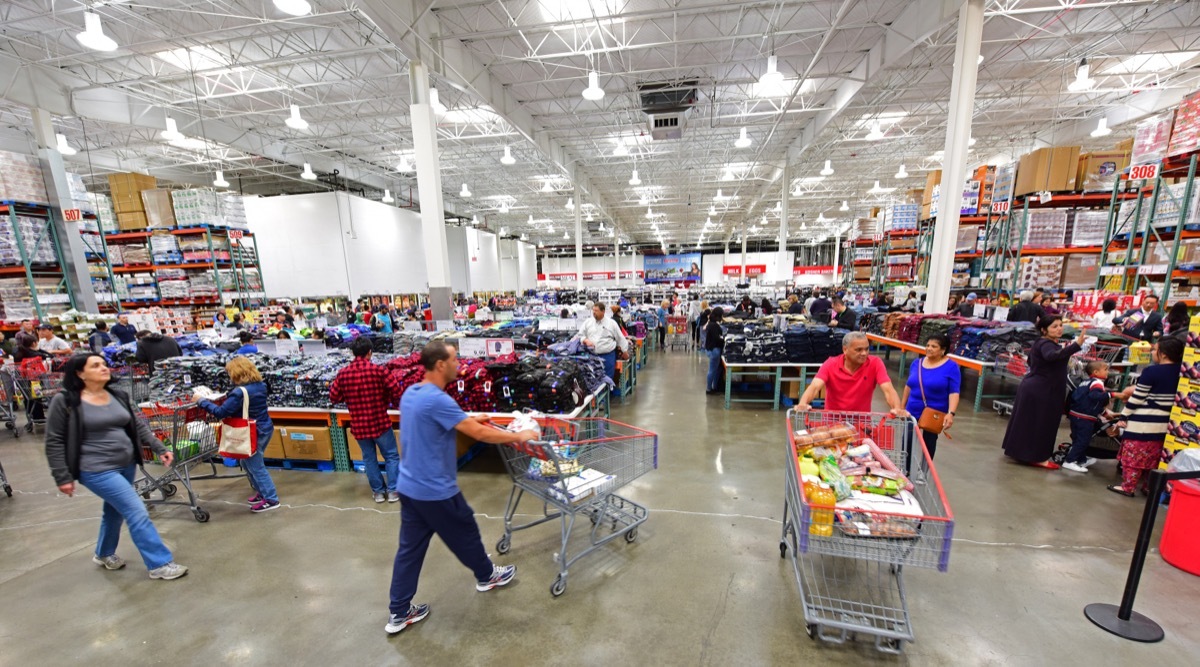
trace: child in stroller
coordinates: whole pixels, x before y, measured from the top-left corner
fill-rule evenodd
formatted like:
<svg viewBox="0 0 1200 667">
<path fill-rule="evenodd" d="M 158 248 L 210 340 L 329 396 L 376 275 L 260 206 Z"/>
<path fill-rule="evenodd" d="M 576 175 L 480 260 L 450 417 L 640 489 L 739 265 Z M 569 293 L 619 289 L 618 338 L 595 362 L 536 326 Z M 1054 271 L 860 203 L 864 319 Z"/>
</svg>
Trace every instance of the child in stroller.
<svg viewBox="0 0 1200 667">
<path fill-rule="evenodd" d="M 1105 385 L 1110 365 L 1100 360 L 1090 360 L 1084 366 L 1085 378 L 1071 377 L 1067 409 L 1071 427 L 1072 442 L 1060 444 L 1051 459 L 1065 469 L 1086 474 L 1089 466 L 1101 458 L 1108 459 L 1115 458 L 1120 448 L 1117 416 L 1108 409 L 1112 399 Z"/>
</svg>

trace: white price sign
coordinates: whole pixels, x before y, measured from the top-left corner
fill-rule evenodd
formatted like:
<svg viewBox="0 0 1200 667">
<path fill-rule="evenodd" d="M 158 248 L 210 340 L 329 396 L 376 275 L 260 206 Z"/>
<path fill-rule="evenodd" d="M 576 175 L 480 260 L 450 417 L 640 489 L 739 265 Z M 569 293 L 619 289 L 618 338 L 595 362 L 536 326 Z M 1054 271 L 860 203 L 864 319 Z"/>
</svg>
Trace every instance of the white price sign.
<svg viewBox="0 0 1200 667">
<path fill-rule="evenodd" d="M 486 351 L 488 356 L 496 356 L 509 355 L 513 354 L 515 349 L 514 342 L 510 339 L 487 339 L 486 344 Z"/>
<path fill-rule="evenodd" d="M 1131 166 L 1129 180 L 1152 180 L 1158 177 L 1161 166 L 1161 163 L 1154 163 Z"/>
<path fill-rule="evenodd" d="M 995 308 L 992 319 L 996 321 L 1008 321 L 1009 308 L 999 306 Z"/>
<path fill-rule="evenodd" d="M 290 339 L 279 339 L 275 341 L 276 356 L 298 355 L 300 350 L 299 341 Z"/>
<path fill-rule="evenodd" d="M 486 356 L 487 352 L 487 340 L 480 338 L 461 338 L 457 340 L 460 356 L 466 358 L 480 358 Z"/>
<path fill-rule="evenodd" d="M 436 331 L 455 331 L 456 329 L 454 322 L 451 320 L 440 320 L 436 322 Z"/>
<path fill-rule="evenodd" d="M 1164 264 L 1154 264 L 1152 265 L 1142 265 L 1137 268 L 1137 275 L 1156 275 L 1165 274 L 1168 266 Z"/>
<path fill-rule="evenodd" d="M 996 273 L 996 278 L 1002 280 L 1011 278 L 1011 271 L 1000 271 Z"/>
<path fill-rule="evenodd" d="M 973 316 L 977 318 L 986 318 L 987 306 L 983 304 L 977 303 L 973 305 Z"/>
<path fill-rule="evenodd" d="M 422 326 L 420 322 L 410 321 L 406 321 L 401 323 L 402 325 L 402 329 L 408 331 L 422 331 Z"/>
<path fill-rule="evenodd" d="M 1052 192 L 1046 191 L 1039 194 L 1039 203 L 1044 205 L 1051 203 L 1052 199 Z"/>
</svg>

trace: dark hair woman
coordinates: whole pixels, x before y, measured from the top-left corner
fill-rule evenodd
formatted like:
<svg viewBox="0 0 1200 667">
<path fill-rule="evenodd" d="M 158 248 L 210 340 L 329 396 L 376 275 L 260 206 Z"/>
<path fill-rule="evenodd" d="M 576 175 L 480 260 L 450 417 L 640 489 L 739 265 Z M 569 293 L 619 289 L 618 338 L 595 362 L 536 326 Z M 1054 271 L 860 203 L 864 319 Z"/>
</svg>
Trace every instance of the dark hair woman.
<svg viewBox="0 0 1200 667">
<path fill-rule="evenodd" d="M 707 376 L 706 393 L 711 394 L 718 393 L 721 374 L 721 363 L 723 351 L 724 335 L 721 324 L 724 313 L 722 307 L 714 307 L 709 314 L 704 334 L 704 348 L 707 352 L 709 359 L 709 367 Z"/>
<path fill-rule="evenodd" d="M 1172 305 L 1163 321 L 1165 330 L 1164 337 L 1168 337 L 1177 338 L 1186 343 L 1186 336 L 1189 326 L 1190 317 L 1187 305 L 1181 301 Z"/>
<path fill-rule="evenodd" d="M 902 401 L 909 413 L 919 419 L 926 407 L 946 413 L 942 423 L 942 432 L 952 427 L 960 396 L 961 372 L 957 364 L 948 357 L 951 343 L 947 335 L 939 333 L 930 336 L 927 342 L 925 356 L 914 360 L 910 368 L 910 373 L 903 392 Z M 939 433 L 922 429 L 922 438 L 932 460 L 935 454 Z M 909 465 L 909 472 L 915 472 Z"/>
<path fill-rule="evenodd" d="M 96 354 L 76 355 L 68 360 L 63 371 L 63 390 L 51 400 L 46 429 L 46 454 L 51 472 L 60 491 L 68 496 L 74 496 L 76 480 L 104 501 L 103 514 L 93 562 L 110 570 L 122 569 L 126 563 L 116 554 L 122 521 L 126 523 L 131 537 L 139 551 L 152 579 L 175 579 L 185 575 L 187 568 L 174 562 L 172 553 L 163 543 L 133 485 L 137 464 L 142 463 L 142 446 L 148 446 L 165 466 L 171 466 L 175 456 L 154 435 L 145 421 L 136 418 L 131 400 L 122 392 L 107 388 L 112 378 L 104 358 Z"/>
<path fill-rule="evenodd" d="M 1006 455 L 1022 463 L 1050 469 L 1058 469 L 1058 465 L 1049 460 L 1053 452 L 1063 411 L 1063 399 L 1066 395 L 1067 368 L 1070 357 L 1079 351 L 1084 341 L 1084 333 L 1082 329 L 1075 341 L 1064 347 L 1060 343 L 1063 331 L 1062 318 L 1055 316 L 1045 316 L 1036 324 L 1042 337 L 1034 342 L 1028 354 L 1028 373 L 1018 386 L 1012 412 L 1003 441 L 1003 449 Z"/>
</svg>

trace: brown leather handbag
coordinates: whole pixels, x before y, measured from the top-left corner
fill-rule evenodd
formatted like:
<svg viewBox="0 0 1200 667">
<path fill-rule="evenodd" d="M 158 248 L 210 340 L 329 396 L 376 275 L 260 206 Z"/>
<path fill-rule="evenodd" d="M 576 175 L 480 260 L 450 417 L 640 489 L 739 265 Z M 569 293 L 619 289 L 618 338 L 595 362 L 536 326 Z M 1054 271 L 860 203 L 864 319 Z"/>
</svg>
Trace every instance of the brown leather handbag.
<svg viewBox="0 0 1200 667">
<path fill-rule="evenodd" d="M 921 391 L 922 401 L 925 406 L 918 421 L 919 428 L 930 433 L 941 434 L 944 428 L 944 421 L 947 413 L 928 407 L 923 386 L 923 361 L 918 361 L 918 374 L 919 386 Z"/>
</svg>

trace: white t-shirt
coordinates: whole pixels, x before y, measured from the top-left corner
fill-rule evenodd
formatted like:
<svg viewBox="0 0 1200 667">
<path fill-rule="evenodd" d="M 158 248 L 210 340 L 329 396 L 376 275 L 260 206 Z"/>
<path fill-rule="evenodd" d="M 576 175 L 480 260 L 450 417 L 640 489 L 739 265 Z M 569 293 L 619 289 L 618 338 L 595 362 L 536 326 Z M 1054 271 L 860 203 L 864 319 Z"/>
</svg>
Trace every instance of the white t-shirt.
<svg viewBox="0 0 1200 667">
<path fill-rule="evenodd" d="M 39 339 L 38 344 L 38 349 L 45 352 L 54 352 L 66 350 L 68 351 L 72 348 L 67 342 L 56 336 L 53 336 L 49 339 Z"/>
<path fill-rule="evenodd" d="M 1114 326 L 1114 319 L 1119 315 L 1119 311 L 1115 309 L 1107 313 L 1100 311 L 1096 312 L 1092 318 L 1092 325 L 1097 328 L 1110 329 Z"/>
</svg>

